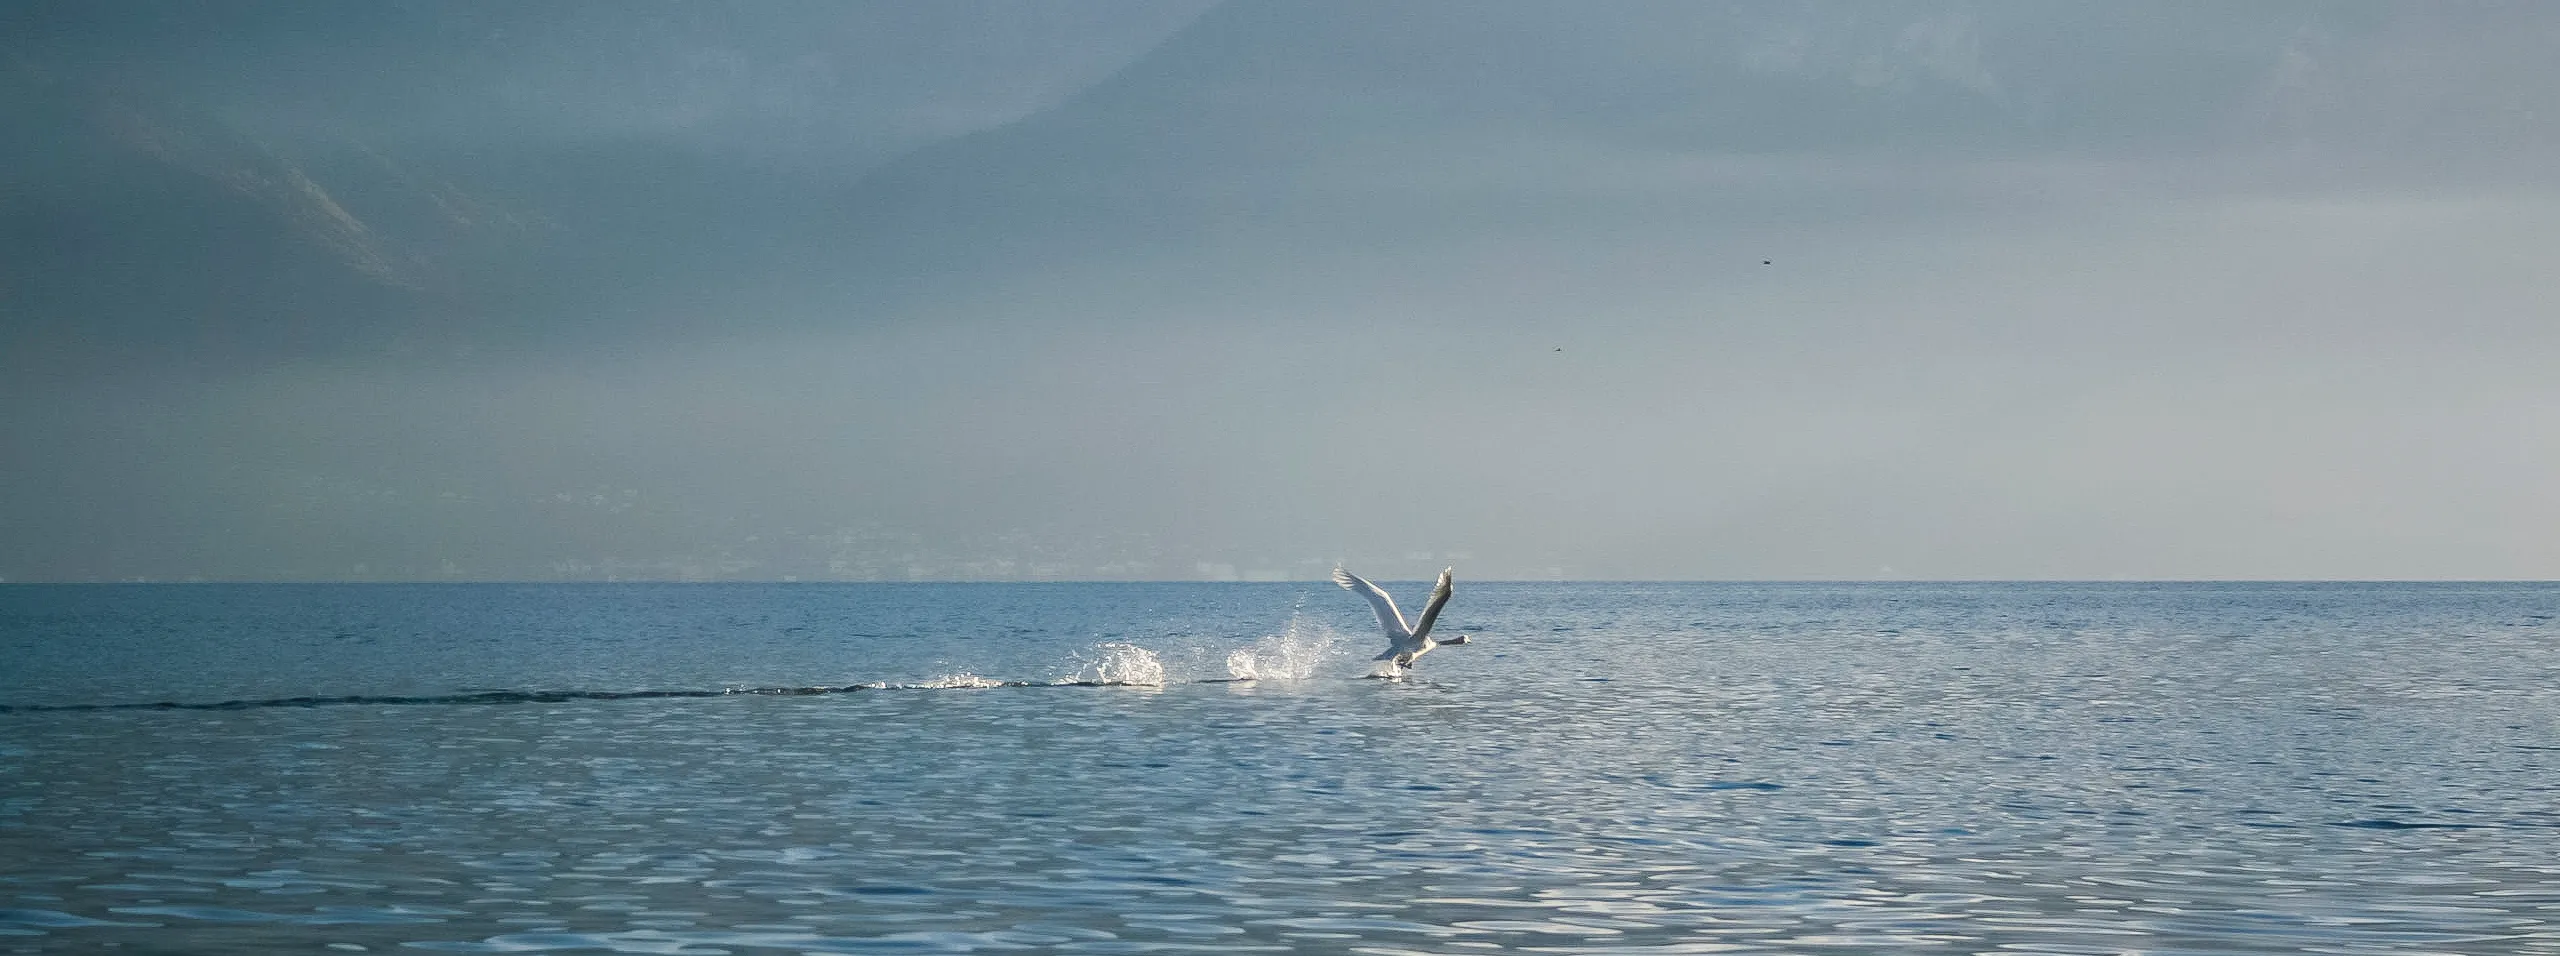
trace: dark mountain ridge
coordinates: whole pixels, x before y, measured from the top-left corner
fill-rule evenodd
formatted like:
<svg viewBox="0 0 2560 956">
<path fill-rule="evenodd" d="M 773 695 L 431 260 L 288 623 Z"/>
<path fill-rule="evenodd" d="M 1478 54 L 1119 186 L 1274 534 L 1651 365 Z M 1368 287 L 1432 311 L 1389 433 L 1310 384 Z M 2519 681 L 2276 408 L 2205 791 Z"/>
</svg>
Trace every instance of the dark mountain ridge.
<svg viewBox="0 0 2560 956">
<path fill-rule="evenodd" d="M 1364 2 L 1226 3 L 1061 104 L 979 133 L 863 134 L 863 75 L 844 50 L 878 51 L 876 23 L 835 24 L 822 7 L 650 6 L 624 26 L 617 7 L 313 4 L 20 5 L 0 46 L 0 119 L 20 144 L 0 160 L 0 331 L 17 375 L 363 353 L 429 356 L 658 332 L 713 336 L 732 323 L 832 321 L 1028 263 L 1255 235 L 1328 245 L 1337 237 L 1487 228 L 1535 234 L 1595 210 L 1635 222 L 1765 204 L 1883 216 L 1916 197 L 1889 174 L 1862 181 L 1825 171 L 2001 163 L 2202 164 L 2246 160 L 2269 183 L 2342 176 L 2411 184 L 2483 176 L 2537 179 L 2560 137 L 2544 55 L 2560 37 L 2560 9 L 2528 3 L 1911 0 L 1559 4 Z M 1609 165 L 1627 159 L 1715 170 L 1753 161 L 1780 172 L 1657 185 Z M 568 80 L 490 81 L 564 63 L 584 72 Z M 835 26 L 792 31 L 795 15 Z"/>
</svg>

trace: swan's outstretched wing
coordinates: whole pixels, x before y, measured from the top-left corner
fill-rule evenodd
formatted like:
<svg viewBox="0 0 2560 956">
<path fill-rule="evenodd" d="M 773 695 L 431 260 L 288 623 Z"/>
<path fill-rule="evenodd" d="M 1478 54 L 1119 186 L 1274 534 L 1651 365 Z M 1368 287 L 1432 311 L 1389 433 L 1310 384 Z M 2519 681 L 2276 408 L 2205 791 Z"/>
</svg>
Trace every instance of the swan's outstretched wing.
<svg viewBox="0 0 2560 956">
<path fill-rule="evenodd" d="M 1453 593 L 1453 569 L 1445 569 L 1440 575 L 1426 605 L 1413 629 L 1413 635 L 1418 638 L 1426 636 L 1432 628 L 1442 609 Z"/>
<path fill-rule="evenodd" d="M 1372 606 L 1381 627 L 1391 640 L 1403 639 L 1412 633 L 1389 595 L 1375 585 L 1338 567 L 1332 576 L 1335 583 L 1364 597 Z"/>
</svg>

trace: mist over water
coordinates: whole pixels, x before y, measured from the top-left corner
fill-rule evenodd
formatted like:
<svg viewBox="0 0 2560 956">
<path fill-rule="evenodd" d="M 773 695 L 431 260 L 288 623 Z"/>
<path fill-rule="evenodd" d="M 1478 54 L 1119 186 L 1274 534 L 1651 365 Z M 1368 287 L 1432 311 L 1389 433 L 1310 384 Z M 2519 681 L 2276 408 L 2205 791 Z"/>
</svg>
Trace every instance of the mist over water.
<svg viewBox="0 0 2560 956">
<path fill-rule="evenodd" d="M 1952 952 L 2559 952 L 2560 873 L 2546 849 L 2560 825 L 2559 589 L 2546 585 L 1463 585 L 1442 622 L 1475 642 L 1434 652 L 1402 680 L 1371 680 L 1369 609 L 1329 585 L 0 587 L 0 942 L 0 950 L 254 952 L 321 947 L 477 952 L 960 952 L 1263 948 L 1459 953 L 1491 946 L 1589 952 L 1791 952 L 1836 947 Z"/>
<path fill-rule="evenodd" d="M 696 0 L 635 13 L 610 4 L 188 4 L 18 0 L 1 11 L 0 218 L 0 578 L 12 581 L 496 581 L 1317 580 L 1339 561 L 1373 575 L 1416 576 L 1453 562 L 1478 579 L 2546 579 L 2560 577 L 2555 435 L 2560 168 L 2560 6 L 2520 2 L 1960 0 L 1561 4 L 1513 0 L 1050 3 Z"/>
</svg>

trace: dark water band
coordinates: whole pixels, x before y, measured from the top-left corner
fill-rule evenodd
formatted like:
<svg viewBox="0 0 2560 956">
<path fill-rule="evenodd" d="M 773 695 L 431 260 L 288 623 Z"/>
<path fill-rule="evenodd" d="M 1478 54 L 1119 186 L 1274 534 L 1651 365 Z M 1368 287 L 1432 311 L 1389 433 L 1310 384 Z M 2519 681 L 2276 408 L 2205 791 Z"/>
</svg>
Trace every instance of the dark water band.
<svg viewBox="0 0 2560 956">
<path fill-rule="evenodd" d="M 1156 685 L 1093 681 L 1042 682 L 1006 681 L 964 684 L 865 684 L 828 686 L 735 688 L 716 690 L 646 690 L 624 691 L 568 690 L 490 690 L 438 695 L 367 695 L 305 696 L 201 702 L 176 701 L 14 705 L 0 704 L 0 714 L 159 710 L 168 711 L 233 711 L 272 708 L 302 708 L 346 706 L 492 705 L 641 699 L 818 696 L 882 690 L 957 690 L 998 688 L 1148 686 Z M 1237 683 L 1238 679 L 1210 679 L 1195 683 Z"/>
<path fill-rule="evenodd" d="M 856 685 L 837 687 L 785 687 L 728 689 L 712 691 L 688 690 L 588 691 L 574 690 L 497 690 L 438 695 L 368 695 L 306 696 L 202 702 L 161 701 L 157 702 L 29 705 L 0 705 L 0 713 L 69 712 L 139 710 L 229 711 L 274 708 L 374 705 L 388 706 L 553 703 L 574 701 L 679 698 L 708 698 L 747 695 L 776 696 L 807 696 L 846 693 L 867 688 Z"/>
</svg>

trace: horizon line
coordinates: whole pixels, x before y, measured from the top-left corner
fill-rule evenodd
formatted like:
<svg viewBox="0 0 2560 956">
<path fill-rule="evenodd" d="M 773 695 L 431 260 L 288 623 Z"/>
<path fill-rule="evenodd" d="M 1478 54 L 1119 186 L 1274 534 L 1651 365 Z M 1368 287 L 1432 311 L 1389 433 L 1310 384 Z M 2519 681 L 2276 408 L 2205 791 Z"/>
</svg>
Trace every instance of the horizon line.
<svg viewBox="0 0 2560 956">
<path fill-rule="evenodd" d="M 828 579 L 747 578 L 711 580 L 673 578 L 587 579 L 391 579 L 369 580 L 266 578 L 212 579 L 133 579 L 120 580 L 73 579 L 0 580 L 0 588 L 56 586 L 94 587 L 171 586 L 561 586 L 674 585 L 727 586 L 1194 584 L 1269 585 L 1333 583 L 1323 578 L 1268 580 L 1221 580 L 1190 578 L 1068 578 L 1034 579 L 1012 578 Z M 2171 577 L 2155 578 L 1995 577 L 1973 578 L 1489 578 L 1469 579 L 1475 584 L 1702 584 L 1767 585 L 1806 584 L 1837 585 L 2099 584 L 2143 585 L 2148 584 L 2560 584 L 2560 578 L 2451 577 L 2437 578 L 2341 577 L 2337 578 Z M 1427 581 L 1431 578 L 1377 578 L 1383 582 Z"/>
</svg>

